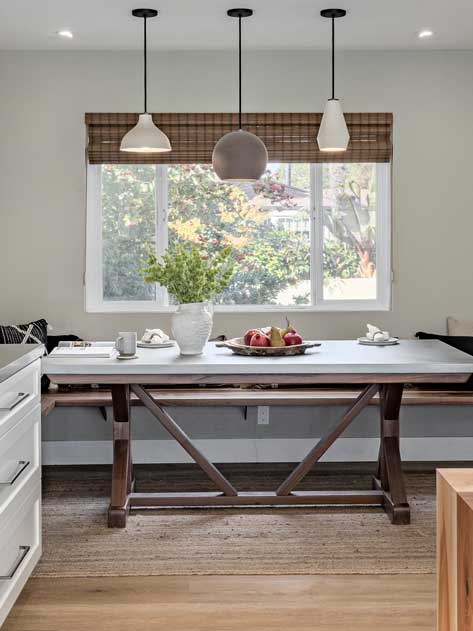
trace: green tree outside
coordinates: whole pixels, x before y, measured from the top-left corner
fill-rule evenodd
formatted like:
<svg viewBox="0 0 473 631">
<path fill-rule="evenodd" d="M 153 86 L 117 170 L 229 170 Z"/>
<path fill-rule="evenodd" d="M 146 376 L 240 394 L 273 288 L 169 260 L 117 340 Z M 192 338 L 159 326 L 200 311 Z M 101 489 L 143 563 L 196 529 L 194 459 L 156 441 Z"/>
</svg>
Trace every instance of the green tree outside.
<svg viewBox="0 0 473 631">
<path fill-rule="evenodd" d="M 177 165 L 168 167 L 168 244 L 196 244 L 205 256 L 213 256 L 224 247 L 231 246 L 235 264 L 235 270 L 229 286 L 215 301 L 226 304 L 310 304 L 310 250 L 308 190 L 309 186 L 309 164 L 283 165 L 274 165 L 255 185 L 245 184 L 238 185 L 219 182 L 210 165 Z M 151 300 L 156 295 L 154 286 L 143 281 L 140 271 L 149 251 L 156 248 L 155 165 L 102 165 L 103 273 L 104 296 L 106 300 Z M 372 165 L 324 165 L 324 187 L 333 195 L 324 211 L 324 277 L 327 281 L 367 276 L 375 274 L 375 232 L 373 222 L 375 202 L 375 185 Z"/>
</svg>

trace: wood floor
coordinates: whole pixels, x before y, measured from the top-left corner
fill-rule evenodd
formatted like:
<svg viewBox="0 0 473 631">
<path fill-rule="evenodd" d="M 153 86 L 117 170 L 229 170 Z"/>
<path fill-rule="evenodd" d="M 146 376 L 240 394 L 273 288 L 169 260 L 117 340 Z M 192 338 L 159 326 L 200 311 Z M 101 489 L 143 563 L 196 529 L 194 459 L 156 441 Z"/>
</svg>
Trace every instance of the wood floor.
<svg viewBox="0 0 473 631">
<path fill-rule="evenodd" d="M 242 576 L 189 576 L 54 578 L 35 578 L 30 580 L 1 631 L 338 631 L 435 631 L 435 576 L 430 574 L 380 575 Z M 199 476 L 187 465 L 171 468 L 167 465 L 165 471 L 143 468 L 137 471 L 144 480 L 155 477 L 168 483 L 167 476 L 172 474 L 173 479 L 188 481 L 190 476 L 198 486 Z M 45 479 L 84 478 L 84 470 L 45 469 Z M 258 472 L 259 483 L 271 474 L 284 478 L 283 464 L 262 466 Z M 103 478 L 105 471 L 92 471 L 87 474 L 95 484 Z M 352 473 L 353 466 L 336 464 L 338 472 L 341 468 Z M 249 471 L 241 464 L 236 470 L 241 476 Z M 320 465 L 320 469 L 331 467 L 329 463 Z M 107 481 L 111 472 L 106 468 Z"/>
<path fill-rule="evenodd" d="M 31 579 L 5 624 L 2 631 L 176 631 L 359 631 L 435 631 L 435 577 L 431 575 L 383 575 L 379 576 L 310 576 L 129 577 L 65 579 Z"/>
</svg>

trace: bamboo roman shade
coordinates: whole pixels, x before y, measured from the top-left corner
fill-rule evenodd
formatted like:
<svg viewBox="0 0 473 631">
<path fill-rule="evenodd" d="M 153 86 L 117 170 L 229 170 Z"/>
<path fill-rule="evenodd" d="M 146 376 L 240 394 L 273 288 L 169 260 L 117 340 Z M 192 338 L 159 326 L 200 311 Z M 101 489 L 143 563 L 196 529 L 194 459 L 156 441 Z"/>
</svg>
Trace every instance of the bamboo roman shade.
<svg viewBox="0 0 473 631">
<path fill-rule="evenodd" d="M 267 147 L 270 162 L 390 162 L 392 152 L 392 113 L 346 113 L 345 117 L 350 135 L 350 140 L 347 151 L 338 153 L 321 152 L 318 148 L 317 135 L 322 117 L 322 113 L 250 113 L 242 115 L 242 127 L 260 137 Z M 221 136 L 238 128 L 238 115 L 230 113 L 165 113 L 153 114 L 154 123 L 169 137 L 172 147 L 171 153 L 141 154 L 124 153 L 120 151 L 120 143 L 123 136 L 138 121 L 138 114 L 116 113 L 86 113 L 85 118 L 88 134 L 88 159 L 91 164 L 110 163 L 159 163 L 170 164 L 211 163 L 214 145 Z"/>
</svg>

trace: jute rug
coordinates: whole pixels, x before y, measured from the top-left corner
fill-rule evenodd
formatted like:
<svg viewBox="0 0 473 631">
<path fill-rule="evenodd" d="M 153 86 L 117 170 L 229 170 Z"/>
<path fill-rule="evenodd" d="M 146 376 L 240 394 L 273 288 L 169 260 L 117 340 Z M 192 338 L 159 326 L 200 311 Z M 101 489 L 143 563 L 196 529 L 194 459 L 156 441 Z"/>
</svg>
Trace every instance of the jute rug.
<svg viewBox="0 0 473 631">
<path fill-rule="evenodd" d="M 126 530 L 107 529 L 106 512 L 110 482 L 105 476 L 84 480 L 82 475 L 70 480 L 46 479 L 44 483 L 43 527 L 44 553 L 34 575 L 44 577 L 119 576 L 233 574 L 380 574 L 433 573 L 435 569 L 435 478 L 433 474 L 413 474 L 406 475 L 413 522 L 408 526 L 392 526 L 381 509 L 364 507 L 349 509 L 338 507 L 215 509 L 163 509 L 156 511 L 131 512 Z M 137 487 L 142 490 L 209 490 L 212 486 L 197 472 L 190 468 L 179 473 L 141 474 Z M 280 465 L 259 472 L 256 477 L 230 466 L 221 468 L 241 491 L 250 488 L 274 489 L 289 469 Z M 369 475 L 338 474 L 309 476 L 300 489 L 371 488 Z"/>
</svg>

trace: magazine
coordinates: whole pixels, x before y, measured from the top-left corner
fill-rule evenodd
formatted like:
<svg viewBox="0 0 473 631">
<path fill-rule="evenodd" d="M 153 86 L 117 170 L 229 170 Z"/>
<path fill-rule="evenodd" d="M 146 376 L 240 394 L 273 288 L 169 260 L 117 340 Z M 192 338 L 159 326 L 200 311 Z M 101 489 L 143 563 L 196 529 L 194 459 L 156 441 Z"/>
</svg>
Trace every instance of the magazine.
<svg viewBox="0 0 473 631">
<path fill-rule="evenodd" d="M 58 343 L 60 344 L 50 352 L 49 357 L 74 358 L 110 358 L 116 355 L 116 351 L 114 342 L 99 342 L 77 341 L 66 341 Z"/>
</svg>

